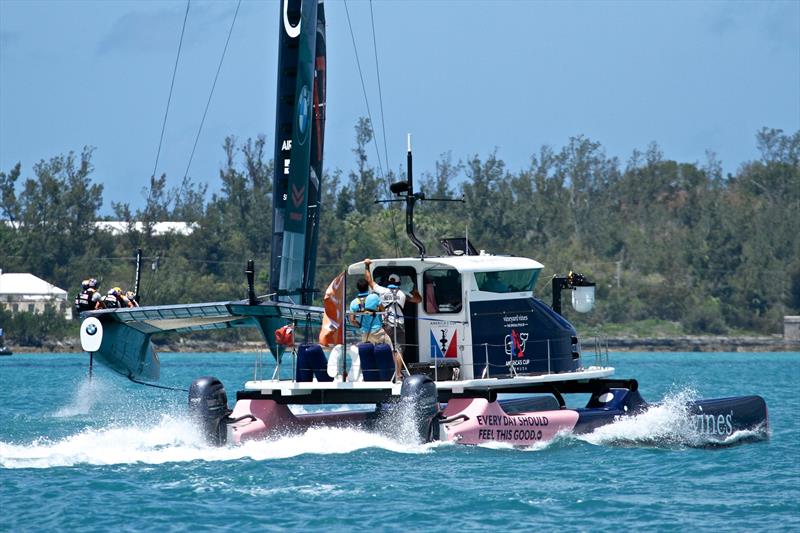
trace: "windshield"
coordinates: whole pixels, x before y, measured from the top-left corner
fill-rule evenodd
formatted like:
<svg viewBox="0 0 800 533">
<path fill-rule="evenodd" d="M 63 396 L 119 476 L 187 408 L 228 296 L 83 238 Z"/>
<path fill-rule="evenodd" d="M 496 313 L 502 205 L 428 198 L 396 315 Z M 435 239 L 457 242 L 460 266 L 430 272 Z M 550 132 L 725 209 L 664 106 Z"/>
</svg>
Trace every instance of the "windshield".
<svg viewBox="0 0 800 533">
<path fill-rule="evenodd" d="M 474 274 L 479 291 L 501 293 L 528 291 L 532 291 L 535 285 L 540 269 L 525 269 L 523 270 L 476 272 Z"/>
</svg>

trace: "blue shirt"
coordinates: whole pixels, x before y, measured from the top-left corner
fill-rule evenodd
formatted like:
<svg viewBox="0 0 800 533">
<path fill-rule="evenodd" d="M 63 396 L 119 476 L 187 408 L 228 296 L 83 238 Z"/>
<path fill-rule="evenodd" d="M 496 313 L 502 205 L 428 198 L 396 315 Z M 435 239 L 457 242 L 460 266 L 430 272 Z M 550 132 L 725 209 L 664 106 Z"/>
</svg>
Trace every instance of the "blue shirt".
<svg viewBox="0 0 800 533">
<path fill-rule="evenodd" d="M 383 322 L 381 315 L 377 313 L 373 314 L 369 311 L 365 311 L 363 308 L 364 299 L 358 297 L 353 299 L 350 306 L 350 311 L 356 315 L 356 320 L 360 325 L 358 329 L 359 333 L 363 334 L 374 333 L 380 330 Z"/>
</svg>

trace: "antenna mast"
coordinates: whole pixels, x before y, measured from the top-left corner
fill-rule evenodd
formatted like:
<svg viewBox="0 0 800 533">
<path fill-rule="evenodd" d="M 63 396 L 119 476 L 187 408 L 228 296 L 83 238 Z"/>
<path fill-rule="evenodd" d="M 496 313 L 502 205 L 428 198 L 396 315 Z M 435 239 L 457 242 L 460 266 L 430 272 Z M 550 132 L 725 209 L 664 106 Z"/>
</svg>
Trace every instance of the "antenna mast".
<svg viewBox="0 0 800 533">
<path fill-rule="evenodd" d="M 376 203 L 401 202 L 406 202 L 406 231 L 409 238 L 417 249 L 419 253 L 419 258 L 424 259 L 426 251 L 425 246 L 415 234 L 413 218 L 414 208 L 416 201 L 421 200 L 426 200 L 425 195 L 423 192 L 415 193 L 413 187 L 413 160 L 411 142 L 411 133 L 407 134 L 407 180 L 391 184 L 390 191 L 399 198 L 383 200 L 376 200 Z M 429 198 L 428 201 L 441 201 L 445 202 L 449 201 L 464 202 L 463 198 L 459 199 L 439 198 Z"/>
</svg>

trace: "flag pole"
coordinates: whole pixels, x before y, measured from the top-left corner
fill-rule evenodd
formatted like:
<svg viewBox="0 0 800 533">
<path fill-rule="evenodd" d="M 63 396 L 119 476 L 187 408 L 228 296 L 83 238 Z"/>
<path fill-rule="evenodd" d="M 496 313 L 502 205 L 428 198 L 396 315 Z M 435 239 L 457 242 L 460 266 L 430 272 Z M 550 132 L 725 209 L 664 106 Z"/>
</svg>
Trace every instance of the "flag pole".
<svg viewBox="0 0 800 533">
<path fill-rule="evenodd" d="M 342 311 L 340 327 L 342 328 L 342 348 L 343 352 L 342 361 L 342 371 L 343 381 L 347 381 L 347 355 L 348 351 L 347 348 L 346 335 L 348 319 L 346 312 L 347 310 L 347 272 L 346 269 L 342 272 L 343 276 L 343 287 L 341 303 L 342 307 Z"/>
</svg>

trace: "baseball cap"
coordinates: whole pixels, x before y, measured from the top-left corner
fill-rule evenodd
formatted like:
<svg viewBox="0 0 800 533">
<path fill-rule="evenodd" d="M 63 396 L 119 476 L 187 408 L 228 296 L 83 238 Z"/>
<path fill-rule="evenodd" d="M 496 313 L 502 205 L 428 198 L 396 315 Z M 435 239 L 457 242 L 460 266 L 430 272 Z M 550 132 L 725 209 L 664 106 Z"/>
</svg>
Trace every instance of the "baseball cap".
<svg viewBox="0 0 800 533">
<path fill-rule="evenodd" d="M 399 285 L 400 281 L 400 279 L 399 275 L 393 273 L 393 274 L 389 275 L 388 282 L 389 280 L 389 288 L 395 288 Z M 391 286 L 394 285 L 394 287 Z"/>
</svg>

